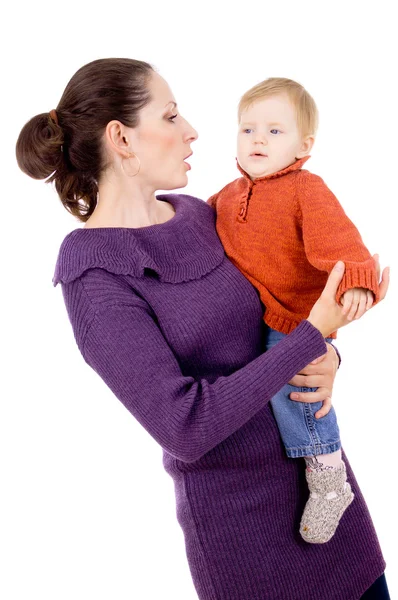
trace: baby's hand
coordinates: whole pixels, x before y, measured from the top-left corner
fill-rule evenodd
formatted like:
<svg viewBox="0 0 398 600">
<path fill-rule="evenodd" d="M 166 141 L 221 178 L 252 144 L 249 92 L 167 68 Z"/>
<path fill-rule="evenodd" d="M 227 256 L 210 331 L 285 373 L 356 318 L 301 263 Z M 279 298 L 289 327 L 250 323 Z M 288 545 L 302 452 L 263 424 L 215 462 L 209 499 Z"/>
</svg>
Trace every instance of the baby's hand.
<svg viewBox="0 0 398 600">
<path fill-rule="evenodd" d="M 363 288 L 353 288 L 346 291 L 341 297 L 340 302 L 344 308 L 342 312 L 346 315 L 348 320 L 359 319 L 364 313 L 366 311 L 371 308 L 374 300 L 374 295 L 370 290 Z"/>
</svg>

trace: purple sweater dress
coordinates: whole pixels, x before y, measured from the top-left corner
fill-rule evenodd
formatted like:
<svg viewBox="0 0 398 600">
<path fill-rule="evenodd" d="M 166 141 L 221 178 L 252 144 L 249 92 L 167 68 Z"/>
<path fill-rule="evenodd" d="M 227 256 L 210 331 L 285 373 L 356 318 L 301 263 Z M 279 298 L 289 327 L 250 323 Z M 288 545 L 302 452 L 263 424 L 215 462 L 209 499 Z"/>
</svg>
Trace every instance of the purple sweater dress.
<svg viewBox="0 0 398 600">
<path fill-rule="evenodd" d="M 299 535 L 299 521 L 307 496 L 303 461 L 286 459 L 268 401 L 297 371 L 326 351 L 321 333 L 306 320 L 273 349 L 263 354 L 263 309 L 256 290 L 226 257 L 215 229 L 215 212 L 205 202 L 186 195 L 158 196 L 173 205 L 177 214 L 167 223 L 140 228 L 78 228 L 67 235 L 60 248 L 53 283 L 60 283 L 76 342 L 86 362 L 95 370 L 122 403 L 163 448 L 163 465 L 174 481 L 177 517 L 183 531 L 190 570 L 199 600 L 357 600 L 384 571 L 385 564 L 367 507 L 348 463 L 346 470 L 356 498 L 344 515 L 333 539 L 325 545 L 307 545 Z"/>
</svg>

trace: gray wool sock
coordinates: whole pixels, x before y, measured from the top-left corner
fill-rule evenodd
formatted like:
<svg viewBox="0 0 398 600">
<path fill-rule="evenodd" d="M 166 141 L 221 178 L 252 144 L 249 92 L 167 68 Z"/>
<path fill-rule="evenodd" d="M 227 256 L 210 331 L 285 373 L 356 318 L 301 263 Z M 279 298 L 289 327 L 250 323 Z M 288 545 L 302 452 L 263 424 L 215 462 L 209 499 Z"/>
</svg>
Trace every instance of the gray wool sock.
<svg viewBox="0 0 398 600">
<path fill-rule="evenodd" d="M 330 540 L 334 534 L 341 518 L 346 509 L 352 501 L 354 497 L 350 485 L 346 480 L 346 471 L 345 464 L 342 462 L 340 466 L 335 468 L 317 471 L 306 469 L 306 477 L 310 493 L 310 496 L 305 507 L 301 521 L 300 528 L 300 533 L 304 540 L 309 543 L 324 543 Z"/>
</svg>

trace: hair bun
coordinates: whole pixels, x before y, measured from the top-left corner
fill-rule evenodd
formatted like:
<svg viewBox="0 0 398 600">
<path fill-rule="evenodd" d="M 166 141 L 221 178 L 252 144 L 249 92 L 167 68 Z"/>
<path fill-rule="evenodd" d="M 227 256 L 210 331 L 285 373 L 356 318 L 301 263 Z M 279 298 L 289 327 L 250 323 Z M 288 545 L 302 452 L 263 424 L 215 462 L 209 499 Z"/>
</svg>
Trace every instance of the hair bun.
<svg viewBox="0 0 398 600">
<path fill-rule="evenodd" d="M 62 165 L 63 161 L 62 145 L 64 141 L 64 137 L 61 129 L 58 124 L 58 117 L 55 123 L 50 113 L 43 113 L 30 119 L 22 129 L 18 138 L 16 146 L 16 156 L 19 167 L 26 174 L 35 179 L 44 179 L 48 177 Z M 56 115 L 55 111 L 51 111 L 51 113 Z"/>
</svg>

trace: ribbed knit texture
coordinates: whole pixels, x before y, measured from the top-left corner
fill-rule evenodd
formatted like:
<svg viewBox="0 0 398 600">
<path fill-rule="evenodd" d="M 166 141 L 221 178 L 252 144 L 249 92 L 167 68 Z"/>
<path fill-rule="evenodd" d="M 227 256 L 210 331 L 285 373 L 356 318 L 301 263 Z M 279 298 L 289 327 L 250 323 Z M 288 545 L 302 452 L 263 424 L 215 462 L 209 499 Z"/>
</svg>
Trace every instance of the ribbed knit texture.
<svg viewBox="0 0 398 600">
<path fill-rule="evenodd" d="M 188 561 L 199 600 L 356 600 L 383 571 L 385 566 L 368 511 L 348 464 L 347 472 L 357 500 L 345 515 L 332 541 L 322 548 L 304 543 L 299 534 L 299 520 L 307 497 L 303 462 L 286 459 L 268 402 L 275 392 L 305 365 L 326 351 L 321 333 L 306 320 L 274 348 L 263 354 L 262 308 L 256 290 L 225 256 L 215 230 L 215 213 L 206 203 L 186 195 L 159 196 L 174 205 L 176 214 L 169 222 L 139 229 L 119 228 L 79 229 L 72 231 L 61 245 L 53 282 L 60 283 L 77 344 L 84 358 L 147 431 L 163 448 L 163 465 L 174 481 L 177 506 L 177 517 L 184 532 Z"/>
<path fill-rule="evenodd" d="M 286 334 L 292 331 L 309 313 L 311 308 L 324 288 L 328 275 L 338 260 L 344 260 L 346 271 L 337 293 L 337 302 L 346 290 L 356 287 L 368 288 L 379 301 L 379 288 L 373 259 L 364 245 L 358 230 L 347 216 L 336 198 L 320 177 L 300 168 L 309 159 L 309 155 L 297 161 L 282 171 L 251 181 L 250 177 L 237 165 L 243 176 L 229 184 L 207 201 L 217 212 L 217 230 L 227 255 L 259 291 L 262 302 L 267 308 L 264 319 L 270 327 Z"/>
</svg>

